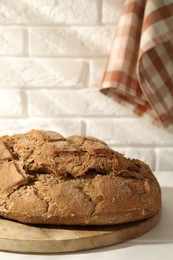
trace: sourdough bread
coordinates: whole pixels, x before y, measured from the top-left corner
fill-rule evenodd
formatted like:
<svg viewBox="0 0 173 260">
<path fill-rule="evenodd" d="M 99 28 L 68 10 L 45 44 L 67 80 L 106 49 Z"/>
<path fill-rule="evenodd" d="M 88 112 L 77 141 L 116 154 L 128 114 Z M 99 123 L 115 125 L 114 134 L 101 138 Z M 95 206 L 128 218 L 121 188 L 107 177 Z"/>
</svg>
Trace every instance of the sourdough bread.
<svg viewBox="0 0 173 260">
<path fill-rule="evenodd" d="M 65 138 L 57 132 L 33 130 L 27 133 L 10 136 L 4 136 L 0 138 L 0 216 L 18 221 L 23 223 L 40 224 L 92 225 L 110 225 L 136 221 L 148 218 L 153 216 L 159 212 L 161 207 L 161 191 L 158 183 L 149 166 L 140 160 L 126 158 L 121 154 L 109 148 L 107 144 L 93 137 L 77 136 L 72 136 Z"/>
</svg>

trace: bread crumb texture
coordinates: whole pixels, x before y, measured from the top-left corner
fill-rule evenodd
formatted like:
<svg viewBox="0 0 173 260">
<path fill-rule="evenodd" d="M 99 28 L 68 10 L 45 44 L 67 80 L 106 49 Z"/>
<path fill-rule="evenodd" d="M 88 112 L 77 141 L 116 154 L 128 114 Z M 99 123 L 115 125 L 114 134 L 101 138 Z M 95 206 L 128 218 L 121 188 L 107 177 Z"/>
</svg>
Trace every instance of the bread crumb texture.
<svg viewBox="0 0 173 260">
<path fill-rule="evenodd" d="M 0 216 L 18 221 L 23 223 L 40 224 L 90 225 L 110 225 L 136 221 L 148 218 L 153 216 L 159 212 L 161 207 L 161 192 L 159 184 L 148 165 L 139 160 L 126 158 L 121 154 L 113 150 L 104 142 L 93 137 L 77 136 L 72 136 L 65 138 L 56 132 L 50 131 L 31 130 L 30 132 L 11 136 L 4 136 L 0 138 Z"/>
</svg>

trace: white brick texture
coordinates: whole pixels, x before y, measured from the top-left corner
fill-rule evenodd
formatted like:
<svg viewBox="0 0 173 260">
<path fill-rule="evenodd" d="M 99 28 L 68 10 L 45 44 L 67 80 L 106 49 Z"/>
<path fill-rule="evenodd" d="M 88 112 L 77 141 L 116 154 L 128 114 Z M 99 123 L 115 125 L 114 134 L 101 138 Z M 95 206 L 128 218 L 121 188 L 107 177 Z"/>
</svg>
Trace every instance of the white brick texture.
<svg viewBox="0 0 173 260">
<path fill-rule="evenodd" d="M 156 170 L 159 171 L 172 171 L 173 169 L 173 148 L 161 148 L 163 149 L 158 149 L 157 152 L 157 166 Z"/>
<path fill-rule="evenodd" d="M 46 118 L 42 119 L 38 118 L 28 118 L 26 119 L 1 119 L 0 122 L 0 135 L 6 135 L 6 134 L 10 135 L 16 133 L 23 133 L 31 130 L 32 129 L 39 129 L 56 131 L 60 133 L 65 136 L 73 135 L 72 134 L 72 133 L 77 135 L 80 134 L 84 134 L 82 121 L 78 119 L 56 119 Z"/>
<path fill-rule="evenodd" d="M 115 31 L 115 27 L 104 27 L 100 26 L 94 27 L 78 27 L 70 26 L 72 27 L 46 28 L 34 28 L 30 29 L 29 38 L 29 51 L 30 55 L 41 56 L 95 56 L 104 55 L 108 54 L 114 35 Z"/>
<path fill-rule="evenodd" d="M 173 136 L 169 133 L 150 124 L 147 120 L 136 118 L 127 118 L 115 119 L 101 119 L 93 120 L 91 119 L 86 121 L 87 127 L 86 131 L 87 135 L 96 136 L 99 138 L 103 139 L 111 144 L 117 145 L 148 146 L 152 145 L 154 146 L 173 145 Z"/>
<path fill-rule="evenodd" d="M 99 85 L 101 82 L 104 71 L 106 65 L 107 59 L 94 59 L 96 60 L 91 60 L 90 67 L 91 72 L 90 79 L 90 85 L 93 86 L 99 86 Z"/>
<path fill-rule="evenodd" d="M 24 86 L 24 87 L 28 86 L 35 87 L 40 86 L 38 87 L 61 86 L 74 86 L 78 85 L 80 86 L 86 83 L 87 77 L 87 63 L 83 61 L 71 60 L 44 59 L 16 58 L 8 58 L 4 59 L 0 59 L 0 87 L 7 87 L 5 86 L 13 87 L 20 87 Z"/>
<path fill-rule="evenodd" d="M 102 22 L 108 24 L 116 24 L 118 22 L 120 13 L 122 10 L 122 2 L 123 4 L 124 0 L 118 0 L 120 1 L 112 0 L 103 0 L 102 13 Z"/>
<path fill-rule="evenodd" d="M 23 30 L 19 28 L 6 28 L 0 27 L 0 55 L 5 55 L 9 56 L 10 55 L 22 55 L 24 51 L 24 30 Z"/>
<path fill-rule="evenodd" d="M 128 157 L 141 159 L 149 164 L 152 169 L 157 172 L 168 171 L 173 171 L 173 135 L 151 124 L 147 119 L 139 118 L 123 105 L 100 93 L 98 88 L 102 78 L 120 16 L 125 0 L 0 0 L 0 135 L 26 132 L 32 128 L 57 131 L 65 136 L 77 134 L 88 135 L 103 139 L 114 149 L 123 153 Z"/>
<path fill-rule="evenodd" d="M 98 92 L 98 90 L 93 89 L 87 89 L 85 90 L 72 90 L 74 91 L 68 90 L 64 91 L 58 90 L 33 90 L 27 91 L 28 96 L 29 108 L 29 115 L 32 116 L 77 116 L 120 116 L 128 116 L 129 111 L 120 105 L 115 106 L 114 101 L 105 96 Z"/>
<path fill-rule="evenodd" d="M 90 24 L 97 23 L 99 15 L 98 8 L 97 8 L 100 0 L 56 0 L 58 1 L 52 0 L 0 0 L 0 24 L 25 24 L 29 25 L 42 24 Z"/>
<path fill-rule="evenodd" d="M 0 90 L 0 117 L 19 116 L 19 117 L 23 115 L 24 111 L 23 106 L 24 106 L 23 101 L 25 100 L 24 93 L 23 93 L 20 91 L 15 90 L 13 91 Z"/>
</svg>

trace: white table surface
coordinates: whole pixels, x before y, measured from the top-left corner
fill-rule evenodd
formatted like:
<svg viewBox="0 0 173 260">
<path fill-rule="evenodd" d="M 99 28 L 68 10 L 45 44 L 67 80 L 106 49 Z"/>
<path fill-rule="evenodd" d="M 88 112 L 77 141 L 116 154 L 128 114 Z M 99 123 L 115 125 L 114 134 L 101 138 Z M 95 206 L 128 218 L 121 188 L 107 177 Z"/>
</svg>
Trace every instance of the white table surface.
<svg viewBox="0 0 173 260">
<path fill-rule="evenodd" d="M 98 259 L 100 260 L 104 259 L 115 260 L 124 260 L 128 259 L 139 260 L 149 260 L 147 259 L 156 260 L 168 260 L 173 259 L 173 172 L 160 172 L 155 174 L 161 186 L 162 190 L 162 215 L 161 219 L 159 223 L 156 227 L 145 234 L 135 239 L 130 240 L 123 243 L 98 249 L 76 252 L 77 253 L 51 254 L 44 255 L 38 254 L 22 254 L 14 253 L 0 252 L 0 260 L 49 260 L 59 259 L 66 260 L 94 260 Z"/>
</svg>

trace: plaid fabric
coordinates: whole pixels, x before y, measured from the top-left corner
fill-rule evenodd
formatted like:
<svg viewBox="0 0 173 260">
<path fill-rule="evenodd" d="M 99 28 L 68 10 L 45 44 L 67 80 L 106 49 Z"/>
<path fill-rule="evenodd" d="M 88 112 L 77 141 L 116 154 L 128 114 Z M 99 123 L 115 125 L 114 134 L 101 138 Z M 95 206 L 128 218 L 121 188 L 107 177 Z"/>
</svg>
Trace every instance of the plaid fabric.
<svg viewBox="0 0 173 260">
<path fill-rule="evenodd" d="M 100 91 L 114 98 L 120 102 L 124 102 L 130 104 L 136 114 L 141 115 L 148 114 L 156 121 L 160 123 L 166 128 L 173 124 L 173 0 L 127 0 L 125 2 L 123 11 L 118 24 L 112 48 L 100 87 Z"/>
</svg>

